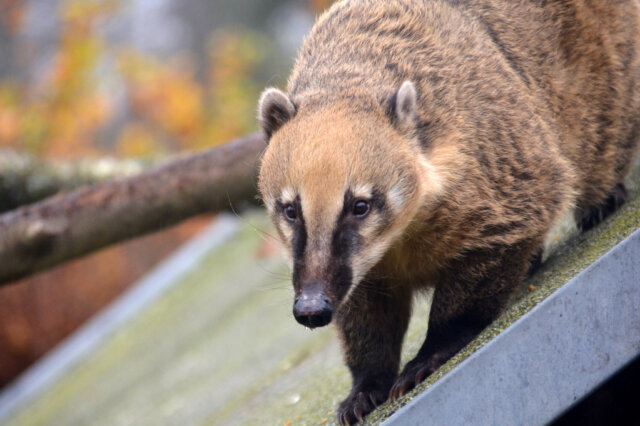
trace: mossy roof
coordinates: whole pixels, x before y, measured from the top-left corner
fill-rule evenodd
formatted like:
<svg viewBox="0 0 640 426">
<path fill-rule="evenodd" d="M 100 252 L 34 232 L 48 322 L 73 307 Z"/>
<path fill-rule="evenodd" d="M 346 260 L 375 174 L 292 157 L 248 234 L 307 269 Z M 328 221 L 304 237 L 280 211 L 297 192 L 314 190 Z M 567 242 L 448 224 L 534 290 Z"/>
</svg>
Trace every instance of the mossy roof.
<svg viewBox="0 0 640 426">
<path fill-rule="evenodd" d="M 242 215 L 240 229 L 226 245 L 210 252 L 194 269 L 105 341 L 54 384 L 16 412 L 8 421 L 9 425 L 55 424 L 60 425 L 93 424 L 99 425 L 130 424 L 237 424 L 310 425 L 335 423 L 335 408 L 349 391 L 350 379 L 331 328 L 310 331 L 299 326 L 291 317 L 291 293 L 288 271 L 281 257 L 273 254 L 268 220 L 261 211 Z M 367 424 L 378 424 L 420 392 L 424 390 L 542 300 L 640 227 L 640 169 L 636 168 L 629 182 L 630 198 L 622 208 L 594 230 L 573 237 L 545 262 L 537 274 L 520 288 L 510 307 L 469 345 L 417 388 L 398 402 L 385 404 L 365 419 Z M 426 329 L 428 302 L 417 300 L 412 320 L 403 349 L 404 363 L 420 348 Z"/>
</svg>

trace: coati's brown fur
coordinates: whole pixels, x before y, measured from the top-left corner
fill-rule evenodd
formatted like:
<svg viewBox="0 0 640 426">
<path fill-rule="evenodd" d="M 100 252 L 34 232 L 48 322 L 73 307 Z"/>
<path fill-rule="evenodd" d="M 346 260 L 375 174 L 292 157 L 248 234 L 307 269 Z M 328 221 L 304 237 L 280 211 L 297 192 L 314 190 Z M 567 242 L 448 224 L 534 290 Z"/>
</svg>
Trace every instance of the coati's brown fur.
<svg viewBox="0 0 640 426">
<path fill-rule="evenodd" d="M 429 375 L 496 317 L 514 287 L 521 282 L 551 225 L 564 213 L 572 210 L 581 226 L 590 228 L 624 200 L 624 181 L 638 145 L 640 110 L 637 1 L 577 0 L 520 1 L 508 0 L 349 0 L 339 2 L 321 16 L 303 45 L 288 85 L 288 94 L 269 88 L 261 99 L 259 115 L 269 140 L 260 171 L 260 190 L 292 263 L 297 319 L 310 326 L 323 325 L 334 317 L 353 378 L 353 389 L 337 413 L 341 423 L 353 423 L 391 395 L 395 399 Z M 409 318 L 413 292 L 435 286 L 427 339 L 415 359 L 408 363 L 398 377 L 400 349 Z"/>
</svg>

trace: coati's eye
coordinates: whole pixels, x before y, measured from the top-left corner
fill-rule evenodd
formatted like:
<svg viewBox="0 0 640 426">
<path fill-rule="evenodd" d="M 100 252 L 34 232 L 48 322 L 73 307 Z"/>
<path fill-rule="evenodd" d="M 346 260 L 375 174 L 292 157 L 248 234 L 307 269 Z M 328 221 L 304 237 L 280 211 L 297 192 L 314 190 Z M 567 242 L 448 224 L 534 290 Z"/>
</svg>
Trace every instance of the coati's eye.
<svg viewBox="0 0 640 426">
<path fill-rule="evenodd" d="M 295 221 L 297 217 L 296 210 L 294 206 L 290 204 L 288 204 L 283 207 L 283 212 L 287 220 L 291 222 Z"/>
<path fill-rule="evenodd" d="M 370 203 L 367 201 L 363 200 L 359 200 L 354 203 L 353 210 L 353 215 L 360 218 L 364 217 L 369 213 L 370 209 Z"/>
</svg>

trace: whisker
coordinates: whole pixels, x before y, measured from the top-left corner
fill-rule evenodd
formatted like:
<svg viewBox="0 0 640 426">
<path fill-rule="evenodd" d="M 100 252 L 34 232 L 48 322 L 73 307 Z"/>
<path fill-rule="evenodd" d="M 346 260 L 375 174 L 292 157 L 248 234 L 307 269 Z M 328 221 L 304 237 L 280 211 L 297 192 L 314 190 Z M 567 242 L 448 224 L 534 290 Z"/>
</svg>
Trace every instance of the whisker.
<svg viewBox="0 0 640 426">
<path fill-rule="evenodd" d="M 258 262 L 257 265 L 261 270 L 270 276 L 283 279 L 286 280 L 290 280 L 292 275 L 290 271 L 284 272 L 283 272 L 279 270 L 272 270 L 268 268 L 262 263 Z"/>
<path fill-rule="evenodd" d="M 257 289 L 267 291 L 276 291 L 274 290 L 283 291 L 289 291 L 290 289 L 286 282 L 275 282 L 273 283 L 266 283 L 258 286 Z"/>
</svg>

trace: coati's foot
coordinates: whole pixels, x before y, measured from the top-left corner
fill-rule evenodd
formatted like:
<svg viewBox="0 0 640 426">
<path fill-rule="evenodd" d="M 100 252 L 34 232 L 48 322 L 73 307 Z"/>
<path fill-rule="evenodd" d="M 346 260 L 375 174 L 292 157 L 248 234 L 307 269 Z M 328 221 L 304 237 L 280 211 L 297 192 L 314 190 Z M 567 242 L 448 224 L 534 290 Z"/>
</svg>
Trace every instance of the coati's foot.
<svg viewBox="0 0 640 426">
<path fill-rule="evenodd" d="M 589 209 L 579 221 L 579 226 L 582 231 L 586 231 L 594 227 L 604 220 L 608 216 L 620 207 L 626 200 L 628 194 L 624 183 L 619 183 L 613 190 L 612 192 L 602 205 Z"/>
<path fill-rule="evenodd" d="M 366 415 L 372 411 L 379 405 L 386 401 L 388 394 L 388 390 L 389 386 L 384 386 L 377 388 L 366 389 L 356 385 L 352 390 L 348 397 L 339 405 L 337 417 L 340 425 L 349 425 L 354 424 L 359 421 L 361 422 Z"/>
<path fill-rule="evenodd" d="M 486 325 L 488 321 L 477 321 L 466 319 L 459 319 L 444 327 L 440 327 L 429 331 L 426 339 L 415 358 L 406 364 L 402 372 L 396 380 L 389 393 L 390 400 L 396 400 L 415 387 L 439 368 L 447 361 L 469 343 Z"/>
<path fill-rule="evenodd" d="M 433 373 L 452 356 L 447 353 L 438 352 L 434 354 L 426 359 L 422 359 L 417 356 L 412 360 L 406 364 L 403 370 L 392 387 L 389 393 L 389 399 L 395 401 L 412 389 Z"/>
<path fill-rule="evenodd" d="M 537 270 L 542 264 L 543 252 L 543 248 L 540 248 L 539 250 L 535 252 L 531 259 L 528 270 L 527 269 L 526 277 L 528 278 L 534 275 L 534 274 Z"/>
</svg>

